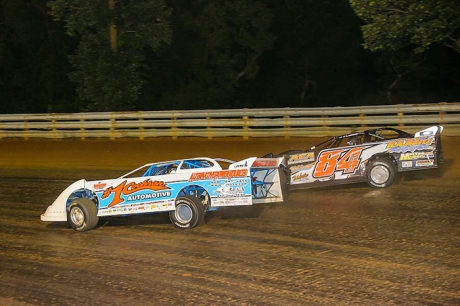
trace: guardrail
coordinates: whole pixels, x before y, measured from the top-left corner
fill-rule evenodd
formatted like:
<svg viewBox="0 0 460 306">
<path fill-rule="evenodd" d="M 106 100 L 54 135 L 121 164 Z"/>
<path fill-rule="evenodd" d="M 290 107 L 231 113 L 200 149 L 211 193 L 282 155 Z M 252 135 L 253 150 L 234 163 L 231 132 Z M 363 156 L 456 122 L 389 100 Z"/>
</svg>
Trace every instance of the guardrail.
<svg viewBox="0 0 460 306">
<path fill-rule="evenodd" d="M 296 108 L 201 110 L 167 111 L 111 112 L 90 113 L 14 114 L 0 114 L 0 138 L 50 138 L 54 139 L 71 138 L 108 138 L 112 139 L 130 137 L 142 139 L 154 137 L 205 137 L 209 139 L 219 137 L 241 137 L 245 139 L 255 137 L 318 137 L 339 135 L 373 127 L 388 126 L 401 128 L 409 132 L 414 132 L 432 125 L 444 125 L 444 136 L 460 136 L 460 103 L 433 103 L 435 104 L 390 105 L 349 107 Z"/>
</svg>

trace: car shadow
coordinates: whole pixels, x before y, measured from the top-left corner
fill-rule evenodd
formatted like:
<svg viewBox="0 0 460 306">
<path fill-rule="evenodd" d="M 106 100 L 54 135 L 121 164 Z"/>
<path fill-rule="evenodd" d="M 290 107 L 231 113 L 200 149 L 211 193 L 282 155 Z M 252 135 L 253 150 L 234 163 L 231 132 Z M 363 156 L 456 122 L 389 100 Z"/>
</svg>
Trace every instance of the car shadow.
<svg viewBox="0 0 460 306">
<path fill-rule="evenodd" d="M 125 215 L 115 216 L 100 218 L 98 225 L 98 227 L 118 227 L 140 225 L 158 225 L 171 224 L 168 213 L 150 213 L 152 214 L 146 213 L 148 214 L 130 215 Z"/>
<path fill-rule="evenodd" d="M 224 220 L 233 219 L 242 219 L 259 218 L 264 211 L 271 208 L 276 206 L 276 204 L 270 204 L 257 204 L 245 206 L 221 207 L 216 211 L 207 212 L 205 216 L 205 223 L 207 223 L 213 219 L 226 219 Z"/>
<path fill-rule="evenodd" d="M 125 227 L 151 225 L 172 225 L 172 224 L 169 218 L 169 213 L 165 212 L 166 213 L 157 213 L 133 215 L 125 215 L 105 217 L 101 217 L 96 228 L 94 229 L 105 227 Z M 258 204 L 246 206 L 222 207 L 215 211 L 206 212 L 203 224 L 206 224 L 210 222 L 214 219 L 220 219 L 224 220 L 233 219 L 242 219 L 259 218 L 262 213 L 267 209 L 274 208 L 277 204 Z M 66 222 L 52 222 L 46 225 L 46 228 L 55 230 L 60 229 L 64 229 L 68 230 L 72 227 Z"/>
</svg>

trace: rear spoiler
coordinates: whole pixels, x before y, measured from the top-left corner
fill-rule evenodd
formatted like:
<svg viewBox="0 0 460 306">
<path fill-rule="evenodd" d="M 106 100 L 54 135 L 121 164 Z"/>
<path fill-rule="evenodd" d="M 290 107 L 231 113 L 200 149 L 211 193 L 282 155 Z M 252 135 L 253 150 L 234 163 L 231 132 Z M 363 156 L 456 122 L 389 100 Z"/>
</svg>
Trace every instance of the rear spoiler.
<svg viewBox="0 0 460 306">
<path fill-rule="evenodd" d="M 415 137 L 427 137 L 434 136 L 436 143 L 436 149 L 437 163 L 443 163 L 443 150 L 442 146 L 441 137 L 440 136 L 443 130 L 443 126 L 438 125 L 440 126 L 433 126 L 415 133 Z"/>
<path fill-rule="evenodd" d="M 443 126 L 432 126 L 430 127 L 420 131 L 416 132 L 414 136 L 417 137 L 423 137 L 440 135 L 441 134 L 443 130 Z"/>
</svg>

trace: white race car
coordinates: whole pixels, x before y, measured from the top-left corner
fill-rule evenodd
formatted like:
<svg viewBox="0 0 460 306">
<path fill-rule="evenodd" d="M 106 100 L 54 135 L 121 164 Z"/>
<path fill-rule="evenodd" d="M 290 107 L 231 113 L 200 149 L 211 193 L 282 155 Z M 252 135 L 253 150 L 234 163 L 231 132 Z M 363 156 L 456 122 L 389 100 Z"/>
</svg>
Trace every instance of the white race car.
<svg viewBox="0 0 460 306">
<path fill-rule="evenodd" d="M 116 179 L 93 181 L 79 180 L 67 187 L 41 216 L 41 220 L 49 222 L 61 221 L 68 222 L 72 228 L 78 231 L 87 231 L 97 226 L 100 217 L 146 213 L 168 212 L 172 223 L 179 228 L 193 228 L 201 223 L 206 211 L 216 210 L 219 206 L 234 206 L 281 202 L 285 196 L 286 184 L 286 177 L 281 164 L 282 158 L 259 158 L 253 157 L 237 162 L 229 160 L 201 157 L 146 164 Z M 228 165 L 224 170 L 223 166 Z"/>
</svg>

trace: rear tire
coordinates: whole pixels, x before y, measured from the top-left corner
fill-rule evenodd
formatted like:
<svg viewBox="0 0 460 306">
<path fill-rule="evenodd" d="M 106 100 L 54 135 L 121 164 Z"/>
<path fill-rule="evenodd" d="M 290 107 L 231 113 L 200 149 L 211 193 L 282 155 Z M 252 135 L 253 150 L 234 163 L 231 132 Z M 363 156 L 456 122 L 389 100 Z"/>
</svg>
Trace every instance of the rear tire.
<svg viewBox="0 0 460 306">
<path fill-rule="evenodd" d="M 396 170 L 391 160 L 387 159 L 377 159 L 370 162 L 368 167 L 366 176 L 368 184 L 372 187 L 379 188 L 384 188 L 388 187 L 393 184 L 396 178 Z"/>
<path fill-rule="evenodd" d="M 176 228 L 185 229 L 190 229 L 195 227 L 201 224 L 204 218 L 205 213 L 204 208 L 202 202 L 199 198 L 192 196 L 186 195 L 188 196 L 182 196 L 176 199 L 176 209 L 169 212 L 170 219 L 172 223 Z"/>
<path fill-rule="evenodd" d="M 91 200 L 87 198 L 79 198 L 72 201 L 69 205 L 67 209 L 67 220 L 69 224 L 74 230 L 83 232 L 93 229 L 98 224 L 99 218 L 97 215 L 97 211 L 96 204 Z"/>
</svg>

